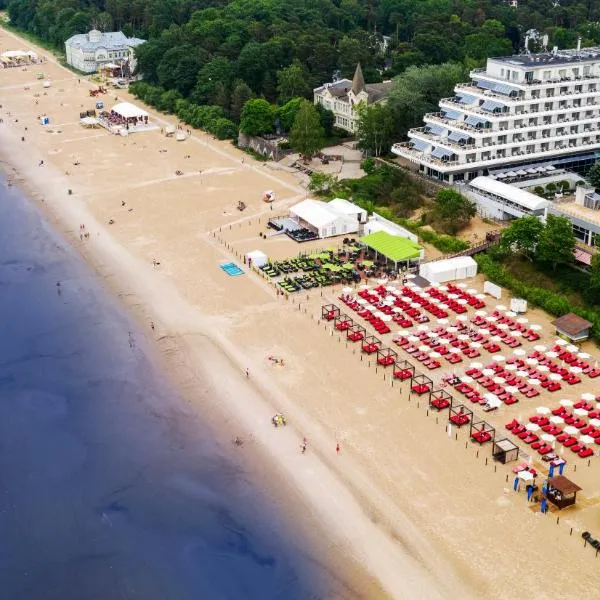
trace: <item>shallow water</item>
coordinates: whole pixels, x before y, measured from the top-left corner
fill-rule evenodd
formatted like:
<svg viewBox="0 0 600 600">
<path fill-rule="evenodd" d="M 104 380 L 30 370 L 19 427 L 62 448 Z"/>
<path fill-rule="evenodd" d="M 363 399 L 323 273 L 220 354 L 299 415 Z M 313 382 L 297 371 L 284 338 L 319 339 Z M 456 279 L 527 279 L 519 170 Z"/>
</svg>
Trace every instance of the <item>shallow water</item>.
<svg viewBox="0 0 600 600">
<path fill-rule="evenodd" d="M 208 429 L 168 385 L 145 347 L 148 342 L 117 302 L 104 291 L 93 273 L 60 236 L 51 230 L 36 208 L 14 188 L 8 189 L 0 179 L 0 597 L 7 600 L 222 599 L 320 598 L 325 593 L 317 588 L 315 573 L 301 572 L 305 551 L 278 520 L 277 514 L 231 459 L 219 453 Z"/>
</svg>

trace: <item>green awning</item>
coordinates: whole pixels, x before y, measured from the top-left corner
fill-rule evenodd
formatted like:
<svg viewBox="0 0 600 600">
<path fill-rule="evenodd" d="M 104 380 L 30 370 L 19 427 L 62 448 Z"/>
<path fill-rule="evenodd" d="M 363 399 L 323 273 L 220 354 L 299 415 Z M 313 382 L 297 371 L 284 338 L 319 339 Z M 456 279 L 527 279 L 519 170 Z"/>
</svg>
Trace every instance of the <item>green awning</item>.
<svg viewBox="0 0 600 600">
<path fill-rule="evenodd" d="M 392 235 L 384 231 L 378 231 L 360 238 L 360 243 L 374 250 L 388 259 L 394 262 L 406 261 L 420 256 L 421 248 L 418 244 L 406 238 Z"/>
</svg>

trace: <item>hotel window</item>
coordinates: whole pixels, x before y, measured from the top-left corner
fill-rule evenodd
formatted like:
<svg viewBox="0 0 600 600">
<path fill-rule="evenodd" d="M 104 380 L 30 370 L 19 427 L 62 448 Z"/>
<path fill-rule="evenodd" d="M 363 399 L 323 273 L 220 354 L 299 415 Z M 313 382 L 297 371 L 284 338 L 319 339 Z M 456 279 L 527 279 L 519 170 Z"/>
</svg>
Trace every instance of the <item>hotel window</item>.
<svg viewBox="0 0 600 600">
<path fill-rule="evenodd" d="M 531 97 L 533 99 L 539 99 L 540 97 L 540 90 L 534 90 L 533 92 L 532 90 Z"/>
<path fill-rule="evenodd" d="M 547 143 L 542 143 L 540 148 L 542 152 L 545 152 L 549 150 L 549 143 L 545 142 Z"/>
<path fill-rule="evenodd" d="M 533 144 L 531 145 L 527 145 L 526 147 L 526 151 L 527 153 L 531 153 L 535 152 L 535 145 Z"/>
<path fill-rule="evenodd" d="M 551 102 L 546 102 L 544 106 L 544 110 L 549 111 L 551 111 L 553 108 L 553 103 Z"/>
<path fill-rule="evenodd" d="M 573 76 L 577 78 L 578 77 L 580 72 L 579 68 L 573 68 Z"/>
<path fill-rule="evenodd" d="M 566 78 L 567 74 L 567 73 L 566 69 L 560 69 L 558 75 L 559 73 L 559 78 L 563 79 Z"/>
<path fill-rule="evenodd" d="M 591 66 L 586 66 L 584 67 L 583 68 L 583 72 L 584 76 L 588 76 L 591 75 Z"/>
<path fill-rule="evenodd" d="M 529 112 L 533 113 L 534 112 L 538 112 L 539 110 L 539 104 L 532 104 L 530 107 Z"/>
<path fill-rule="evenodd" d="M 575 93 L 582 93 L 583 89 L 583 86 L 581 85 L 576 85 L 575 88 Z"/>
<path fill-rule="evenodd" d="M 554 90 L 552 89 L 547 89 L 546 92 L 546 97 L 554 97 Z"/>
<path fill-rule="evenodd" d="M 570 127 L 570 133 L 573 134 L 577 134 L 578 132 L 579 127 L 576 125 L 574 125 Z"/>
<path fill-rule="evenodd" d="M 544 81 L 547 81 L 551 79 L 551 71 L 548 70 L 543 72 L 543 76 L 542 77 Z"/>
</svg>

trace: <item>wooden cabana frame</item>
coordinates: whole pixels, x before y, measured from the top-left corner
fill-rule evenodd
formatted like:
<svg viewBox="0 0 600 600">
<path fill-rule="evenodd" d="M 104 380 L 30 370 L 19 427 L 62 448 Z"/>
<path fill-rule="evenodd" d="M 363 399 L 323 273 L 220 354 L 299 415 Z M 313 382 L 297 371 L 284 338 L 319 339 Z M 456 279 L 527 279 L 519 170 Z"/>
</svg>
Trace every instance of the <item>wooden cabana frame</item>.
<svg viewBox="0 0 600 600">
<path fill-rule="evenodd" d="M 395 365 L 398 357 L 398 354 L 393 350 L 389 348 L 382 348 L 377 350 L 377 361 L 378 365 L 385 367 Z"/>
<path fill-rule="evenodd" d="M 352 318 L 344 313 L 339 315 L 335 316 L 334 321 L 334 326 L 336 330 L 341 331 L 346 331 L 351 328 L 354 322 Z"/>
<path fill-rule="evenodd" d="M 450 408 L 448 422 L 457 427 L 461 427 L 466 425 L 470 423 L 473 416 L 473 412 L 466 405 L 460 404 Z"/>
<path fill-rule="evenodd" d="M 370 335 L 365 338 L 362 343 L 361 348 L 362 352 L 368 354 L 372 354 L 376 352 L 381 348 L 382 342 L 376 336 Z"/>
<path fill-rule="evenodd" d="M 477 420 L 479 421 L 472 420 L 470 427 L 470 438 L 472 441 L 482 445 L 488 442 L 494 442 L 495 436 L 495 428 L 488 423 L 482 420 Z"/>
<path fill-rule="evenodd" d="M 562 474 L 548 479 L 547 490 L 547 497 L 549 501 L 560 509 L 576 504 L 576 496 L 577 492 L 583 490 L 579 486 L 564 476 Z"/>
<path fill-rule="evenodd" d="M 414 393 L 418 395 L 430 394 L 433 389 L 433 381 L 428 377 L 422 374 L 417 374 L 413 376 L 411 383 L 411 393 Z"/>
<path fill-rule="evenodd" d="M 519 447 L 513 442 L 507 438 L 504 438 L 500 440 L 494 441 L 492 453 L 493 459 L 503 464 L 517 460 L 519 456 Z"/>
<path fill-rule="evenodd" d="M 335 317 L 339 316 L 341 312 L 339 308 L 333 304 L 322 305 L 322 319 L 329 321 L 335 320 Z"/>
<path fill-rule="evenodd" d="M 355 322 L 346 332 L 348 340 L 355 342 L 362 341 L 366 336 L 366 329 L 361 325 Z"/>
<path fill-rule="evenodd" d="M 415 367 L 409 361 L 405 360 L 397 360 L 394 366 L 394 378 L 404 381 L 408 379 L 413 379 L 415 375 Z"/>
<path fill-rule="evenodd" d="M 429 406 L 433 409 L 439 411 L 452 408 L 453 400 L 453 396 L 448 392 L 441 389 L 437 389 L 432 391 L 429 401 Z"/>
</svg>

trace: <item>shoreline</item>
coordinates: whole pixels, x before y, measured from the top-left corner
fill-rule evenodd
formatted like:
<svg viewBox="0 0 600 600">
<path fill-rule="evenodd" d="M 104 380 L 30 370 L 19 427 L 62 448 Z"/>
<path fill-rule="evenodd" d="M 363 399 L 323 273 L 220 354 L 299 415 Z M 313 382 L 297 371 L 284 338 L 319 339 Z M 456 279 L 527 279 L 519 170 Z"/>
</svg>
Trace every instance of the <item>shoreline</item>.
<svg viewBox="0 0 600 600">
<path fill-rule="evenodd" d="M 70 239 L 76 251 L 81 254 L 107 286 L 109 290 L 119 298 L 142 325 L 150 318 L 156 319 L 159 329 L 165 332 L 158 341 L 159 351 L 166 359 L 167 371 L 178 389 L 182 389 L 189 402 L 194 404 L 195 384 L 190 382 L 199 370 L 212 387 L 218 385 L 209 366 L 203 364 L 203 355 L 212 355 L 213 369 L 218 355 L 220 371 L 227 372 L 228 384 L 248 399 L 247 384 L 240 376 L 243 371 L 243 355 L 219 336 L 210 336 L 211 326 L 206 318 L 198 315 L 197 310 L 180 299 L 174 289 L 165 290 L 164 282 L 151 281 L 147 272 L 148 268 L 126 252 L 93 217 L 76 196 L 64 197 L 70 181 L 46 162 L 43 169 L 37 169 L 38 158 L 27 141 L 25 146 L 19 146 L 18 133 L 12 140 L 5 127 L 1 131 L 3 161 L 8 166 L 7 177 L 14 178 L 27 195 L 40 206 L 50 223 Z M 277 452 L 267 418 L 260 424 L 248 413 L 244 425 L 258 442 L 255 451 L 257 458 L 264 458 L 265 453 L 282 476 L 290 476 L 295 468 L 306 470 L 306 463 L 310 462 L 310 469 L 319 469 L 322 480 L 336 486 L 338 498 L 344 496 L 345 510 L 353 510 L 356 529 L 362 520 L 361 531 L 352 536 L 356 544 L 349 544 L 350 539 L 341 523 L 336 528 L 324 524 L 334 516 L 326 510 L 320 515 L 324 507 L 319 505 L 320 498 L 308 499 L 298 491 L 298 480 L 287 492 L 296 494 L 294 505 L 302 504 L 308 522 L 316 520 L 326 529 L 337 529 L 329 539 L 341 556 L 334 560 L 340 573 L 354 581 L 353 587 L 367 590 L 365 596 L 359 591 L 357 597 L 383 597 L 383 592 L 370 578 L 375 574 L 388 581 L 382 583 L 394 597 L 401 597 L 404 584 L 395 572 L 397 564 L 387 559 L 397 552 L 395 545 L 363 512 L 361 505 L 339 480 L 339 472 L 334 474 L 313 451 L 310 457 L 296 458 L 291 466 L 275 460 Z M 240 414 L 233 399 L 223 400 L 232 390 L 226 389 L 208 406 L 210 413 L 205 415 L 211 429 L 224 418 L 226 423 Z M 91 244 L 78 244 L 75 235 L 77 222 L 83 222 L 95 235 Z M 267 417 L 273 410 L 267 399 L 252 391 L 253 414 L 258 409 Z M 292 428 L 288 428 L 287 443 L 287 462 L 297 443 Z M 356 542 L 365 542 L 365 535 L 373 537 L 370 549 L 361 548 Z M 304 494 L 310 495 L 313 476 L 312 472 L 305 484 Z M 380 559 L 379 564 L 364 565 L 369 554 Z M 370 573 L 366 578 L 355 571 L 360 564 Z M 424 593 L 423 598 L 439 597 L 432 589 Z M 187 332 L 189 322 L 194 322 L 196 330 L 192 333 Z M 170 306 L 170 310 L 161 314 L 159 304 Z M 349 568 L 346 557 L 355 562 L 357 567 Z M 21 149 L 26 147 L 29 151 L 26 158 Z M 176 366 L 171 359 L 173 354 L 177 355 Z M 423 581 L 418 587 L 429 588 Z M 184 338 L 195 338 L 192 344 Z M 256 382 L 251 376 L 252 389 Z M 24 160 L 31 161 L 29 169 Z M 263 170 L 252 165 L 252 170 Z M 265 471 L 273 471 L 271 465 Z M 11 127 L 14 136 L 16 127 Z M 417 597 L 412 591 L 410 597 Z"/>
</svg>

